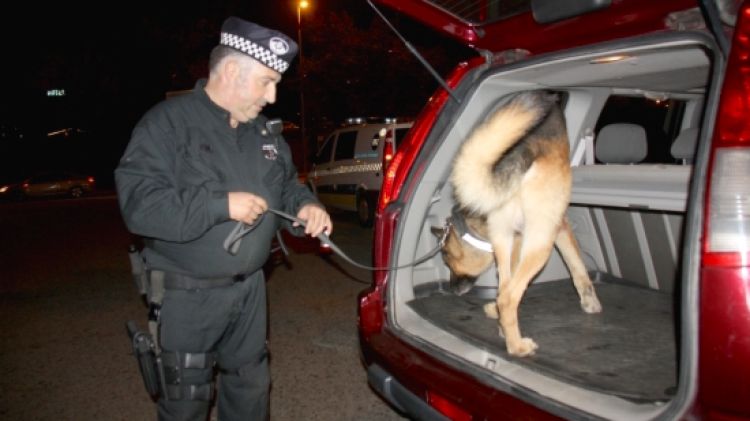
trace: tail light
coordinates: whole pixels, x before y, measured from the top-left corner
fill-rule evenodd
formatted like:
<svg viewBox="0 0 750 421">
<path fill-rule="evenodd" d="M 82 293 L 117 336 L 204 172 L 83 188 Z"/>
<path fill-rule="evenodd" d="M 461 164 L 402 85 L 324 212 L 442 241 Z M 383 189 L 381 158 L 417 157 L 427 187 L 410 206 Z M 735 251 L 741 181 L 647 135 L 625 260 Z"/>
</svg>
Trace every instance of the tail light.
<svg viewBox="0 0 750 421">
<path fill-rule="evenodd" d="M 699 397 L 707 418 L 721 419 L 730 414 L 737 419 L 750 417 L 750 406 L 747 399 L 750 394 L 750 183 L 750 82 L 750 4 L 746 1 L 739 12 L 717 115 L 717 122 L 712 141 L 707 186 L 700 275 L 699 352 Z"/>
<path fill-rule="evenodd" d="M 706 206 L 707 224 L 704 240 L 704 264 L 727 266 L 748 265 L 748 251 L 750 251 L 750 186 L 747 182 L 750 171 L 750 91 L 750 6 L 746 3 L 739 13 L 718 112 L 717 125 L 714 133 L 708 202 Z"/>
<path fill-rule="evenodd" d="M 427 391 L 427 402 L 441 413 L 453 421 L 470 421 L 473 419 L 471 415 L 456 404 L 449 400 L 431 391 Z"/>
<path fill-rule="evenodd" d="M 87 179 L 87 182 L 90 184 L 94 184 L 95 182 L 95 181 L 94 177 L 89 176 Z"/>
</svg>

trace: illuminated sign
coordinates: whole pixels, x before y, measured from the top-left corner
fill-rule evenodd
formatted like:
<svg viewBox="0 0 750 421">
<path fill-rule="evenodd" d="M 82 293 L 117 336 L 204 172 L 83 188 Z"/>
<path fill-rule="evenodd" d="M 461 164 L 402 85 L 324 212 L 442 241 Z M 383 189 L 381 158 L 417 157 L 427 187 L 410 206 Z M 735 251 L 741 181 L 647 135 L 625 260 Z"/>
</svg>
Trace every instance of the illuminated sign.
<svg viewBox="0 0 750 421">
<path fill-rule="evenodd" d="M 51 89 L 47 91 L 47 96 L 50 97 L 62 97 L 66 95 L 66 93 L 64 89 Z"/>
</svg>

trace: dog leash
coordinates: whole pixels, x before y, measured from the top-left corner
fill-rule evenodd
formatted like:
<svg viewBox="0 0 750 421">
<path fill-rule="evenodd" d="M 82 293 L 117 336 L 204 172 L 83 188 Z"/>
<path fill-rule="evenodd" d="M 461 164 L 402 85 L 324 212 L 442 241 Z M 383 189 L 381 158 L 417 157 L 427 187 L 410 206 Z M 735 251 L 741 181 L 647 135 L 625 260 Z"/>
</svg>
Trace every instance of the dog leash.
<svg viewBox="0 0 750 421">
<path fill-rule="evenodd" d="M 389 267 L 376 267 L 365 265 L 355 261 L 343 252 L 329 237 L 324 231 L 316 237 L 347 262 L 354 266 L 367 270 L 374 271 L 380 271 L 393 270 L 415 266 L 431 258 L 441 250 L 447 238 L 450 226 L 449 222 L 436 247 L 422 257 L 407 264 Z M 253 224 L 249 225 L 240 221 L 228 235 L 223 244 L 224 249 L 234 256 L 238 251 L 242 238 L 257 227 L 260 221 L 265 214 L 261 214 L 261 219 L 256 220 Z M 290 221 L 295 222 L 304 227 L 306 225 L 305 221 L 284 212 L 274 209 L 268 209 L 268 211 Z M 287 251 L 282 242 L 281 248 L 287 255 Z M 280 239 L 280 234 L 276 236 Z"/>
</svg>

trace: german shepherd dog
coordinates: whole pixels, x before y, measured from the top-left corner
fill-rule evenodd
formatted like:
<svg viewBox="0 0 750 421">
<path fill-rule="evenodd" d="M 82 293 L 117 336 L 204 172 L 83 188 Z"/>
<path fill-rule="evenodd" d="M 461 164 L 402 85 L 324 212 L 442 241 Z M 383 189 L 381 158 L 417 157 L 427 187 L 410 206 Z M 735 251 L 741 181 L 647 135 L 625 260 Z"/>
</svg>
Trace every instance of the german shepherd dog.
<svg viewBox="0 0 750 421">
<path fill-rule="evenodd" d="M 461 147 L 454 161 L 450 179 L 457 204 L 453 218 L 462 218 L 467 229 L 486 239 L 492 247 L 492 252 L 481 250 L 463 239 L 456 229 L 449 228 L 442 250 L 443 257 L 452 273 L 452 283 L 463 282 L 468 278 L 471 283 L 495 261 L 499 277 L 497 300 L 484 306 L 487 317 L 499 319 L 499 334 L 505 338 L 508 353 L 519 357 L 533 354 L 538 346 L 531 338 L 522 337 L 518 322 L 518 307 L 524 293 L 533 278 L 547 262 L 554 243 L 558 248 L 571 274 L 583 310 L 587 313 L 599 313 L 602 308 L 581 258 L 577 243 L 565 215 L 571 192 L 571 173 L 569 159 L 569 145 L 564 118 L 556 96 L 542 91 L 529 91 L 515 95 L 474 131 Z"/>
</svg>

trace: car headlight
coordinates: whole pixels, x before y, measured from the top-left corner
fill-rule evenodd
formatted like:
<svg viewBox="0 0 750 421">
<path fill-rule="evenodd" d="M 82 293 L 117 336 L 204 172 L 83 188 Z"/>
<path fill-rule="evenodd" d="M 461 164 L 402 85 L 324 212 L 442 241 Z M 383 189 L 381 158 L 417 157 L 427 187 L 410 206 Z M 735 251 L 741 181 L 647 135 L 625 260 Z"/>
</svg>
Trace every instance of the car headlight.
<svg viewBox="0 0 750 421">
<path fill-rule="evenodd" d="M 7 186 L 1 186 L 0 189 L 0 193 L 5 193 L 9 190 L 9 186 L 5 185 Z"/>
</svg>

